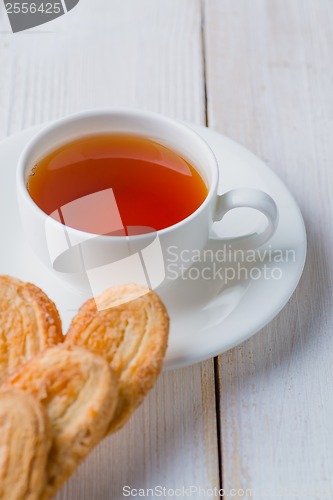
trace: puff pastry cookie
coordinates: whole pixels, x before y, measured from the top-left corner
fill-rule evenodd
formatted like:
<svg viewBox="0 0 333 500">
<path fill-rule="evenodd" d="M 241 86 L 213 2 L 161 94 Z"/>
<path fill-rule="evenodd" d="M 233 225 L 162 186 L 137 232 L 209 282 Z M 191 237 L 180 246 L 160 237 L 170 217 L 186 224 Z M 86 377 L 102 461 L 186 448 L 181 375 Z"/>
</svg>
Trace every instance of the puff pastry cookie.
<svg viewBox="0 0 333 500">
<path fill-rule="evenodd" d="M 46 463 L 51 441 L 46 413 L 41 404 L 28 394 L 15 388 L 0 390 L 0 500 L 39 500 L 40 496 L 46 485 Z"/>
<path fill-rule="evenodd" d="M 0 384 L 6 379 L 7 375 L 13 372 L 16 368 L 30 359 L 42 350 L 63 341 L 61 322 L 56 306 L 39 288 L 32 284 L 23 282 L 8 276 L 0 276 Z"/>
<path fill-rule="evenodd" d="M 151 388 L 161 370 L 167 346 L 169 327 L 169 317 L 163 304 L 155 293 L 140 285 L 129 284 L 111 288 L 105 291 L 95 299 L 88 300 L 80 309 L 73 321 L 65 338 L 65 343 L 83 346 L 98 354 L 103 355 L 119 378 L 119 394 L 116 412 L 107 432 L 113 432 L 123 426 Z"/>
<path fill-rule="evenodd" d="M 8 384 L 27 391 L 41 402 L 45 408 L 51 424 L 52 443 L 47 466 L 47 484 L 41 498 L 46 499 L 54 495 L 94 446 L 103 438 L 113 416 L 117 401 L 118 387 L 117 379 L 105 360 L 87 350 L 66 345 L 50 348 L 36 357 L 19 370 L 9 379 Z"/>
</svg>

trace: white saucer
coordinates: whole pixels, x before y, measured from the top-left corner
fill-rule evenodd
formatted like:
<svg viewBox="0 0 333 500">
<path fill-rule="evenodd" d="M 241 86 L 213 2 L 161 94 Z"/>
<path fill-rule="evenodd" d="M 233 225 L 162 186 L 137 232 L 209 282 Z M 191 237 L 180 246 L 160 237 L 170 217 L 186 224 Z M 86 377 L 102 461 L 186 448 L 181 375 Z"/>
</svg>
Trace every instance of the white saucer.
<svg viewBox="0 0 333 500">
<path fill-rule="evenodd" d="M 295 289 L 302 273 L 306 255 L 306 232 L 300 211 L 295 201 L 278 177 L 254 155 L 226 137 L 203 127 L 194 127 L 212 147 L 220 164 L 220 193 L 235 187 L 252 187 L 262 189 L 269 193 L 278 205 L 280 217 L 277 231 L 270 243 L 260 250 L 261 257 L 265 250 L 289 250 L 289 262 L 284 256 L 284 262 L 268 264 L 272 267 L 278 267 L 282 271 L 272 277 L 271 273 L 264 275 L 263 270 L 264 262 L 247 263 L 248 274 L 253 267 L 257 268 L 251 279 L 245 279 L 245 270 L 240 278 L 225 285 L 221 279 L 195 279 L 204 265 L 208 270 L 205 276 L 212 276 L 214 263 L 205 262 L 193 272 L 192 279 L 179 279 L 161 296 L 168 308 L 171 319 L 170 341 L 165 364 L 166 370 L 189 365 L 217 355 L 246 340 L 272 320 L 287 302 Z M 0 223 L 1 240 L 0 251 L 0 274 L 8 274 L 34 283 L 43 289 L 56 303 L 61 314 L 65 332 L 77 309 L 87 297 L 58 279 L 41 264 L 24 241 L 17 208 L 15 188 L 15 171 L 18 157 L 26 142 L 42 127 L 37 127 L 11 137 L 0 143 L 0 170 L 1 174 L 0 195 L 1 218 Z M 249 209 L 240 209 L 228 215 L 228 219 L 214 226 L 215 235 L 224 237 L 236 234 L 234 227 L 236 223 L 238 235 L 255 229 L 261 221 L 261 215 Z M 223 243 L 215 241 L 209 245 L 215 248 L 222 247 Z M 221 263 L 215 263 L 215 269 L 221 268 Z M 237 263 L 226 263 L 232 268 Z"/>
</svg>

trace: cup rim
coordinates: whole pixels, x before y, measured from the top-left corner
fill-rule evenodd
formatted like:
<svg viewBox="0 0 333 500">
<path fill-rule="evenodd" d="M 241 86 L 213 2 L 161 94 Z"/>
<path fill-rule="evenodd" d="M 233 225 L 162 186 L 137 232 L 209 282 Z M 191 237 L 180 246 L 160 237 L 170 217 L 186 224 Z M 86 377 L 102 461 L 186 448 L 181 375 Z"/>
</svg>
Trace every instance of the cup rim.
<svg viewBox="0 0 333 500">
<path fill-rule="evenodd" d="M 79 235 L 84 239 L 96 238 L 107 241 L 138 241 L 149 237 L 153 234 L 160 236 L 166 235 L 184 226 L 198 216 L 207 206 L 213 198 L 217 188 L 219 172 L 217 159 L 212 149 L 205 139 L 203 138 L 185 122 L 179 121 L 155 112 L 137 109 L 125 108 L 120 108 L 98 109 L 98 108 L 71 114 L 53 121 L 44 127 L 27 142 L 19 157 L 17 169 L 17 184 L 20 189 L 18 196 L 23 196 L 29 204 L 33 206 L 37 213 L 54 226 L 58 228 L 65 228 L 74 235 Z M 125 116 L 125 115 L 145 118 L 146 117 L 164 122 L 163 124 L 185 130 L 193 136 L 193 139 L 199 141 L 205 150 L 210 162 L 213 166 L 212 171 L 212 178 L 208 189 L 208 193 L 205 199 L 199 207 L 186 218 L 168 227 L 148 233 L 144 233 L 135 235 L 124 236 L 104 235 L 86 232 L 64 224 L 54 219 L 44 212 L 35 202 L 31 197 L 27 189 L 25 176 L 28 156 L 33 148 L 48 135 L 55 130 L 75 120 L 116 114 Z"/>
</svg>

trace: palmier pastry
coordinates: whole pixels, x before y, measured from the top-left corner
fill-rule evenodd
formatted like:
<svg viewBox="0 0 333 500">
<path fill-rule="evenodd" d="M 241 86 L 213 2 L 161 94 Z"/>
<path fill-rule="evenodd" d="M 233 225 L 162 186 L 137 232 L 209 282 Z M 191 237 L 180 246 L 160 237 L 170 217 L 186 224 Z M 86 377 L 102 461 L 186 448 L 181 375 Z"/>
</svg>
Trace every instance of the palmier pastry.
<svg viewBox="0 0 333 500">
<path fill-rule="evenodd" d="M 113 287 L 106 290 L 95 299 L 88 300 L 80 309 L 73 321 L 65 338 L 65 342 L 86 347 L 92 351 L 104 356 L 119 378 L 119 394 L 116 412 L 108 431 L 113 432 L 123 426 L 132 413 L 136 409 L 153 385 L 162 367 L 168 341 L 169 319 L 164 305 L 155 293 L 140 285 L 130 284 Z"/>
<path fill-rule="evenodd" d="M 10 377 L 7 383 L 28 392 L 36 398 L 44 405 L 50 421 L 52 438 L 52 443 L 47 466 L 47 484 L 42 498 L 47 499 L 54 495 L 94 446 L 103 438 L 113 416 L 117 401 L 118 387 L 117 379 L 105 359 L 92 353 L 87 350 L 66 345 L 50 348 L 32 360 Z"/>
<path fill-rule="evenodd" d="M 0 276 L 0 384 L 6 379 L 7 375 L 13 372 L 16 368 L 30 359 L 46 347 L 55 345 L 63 341 L 61 322 L 56 306 L 39 288 L 32 284 L 23 282 L 8 276 Z"/>
<path fill-rule="evenodd" d="M 44 407 L 30 395 L 15 388 L 8 388 L 0 391 L 0 500 L 39 500 L 40 496 L 46 485 L 46 464 L 51 442 L 47 416 Z"/>
</svg>

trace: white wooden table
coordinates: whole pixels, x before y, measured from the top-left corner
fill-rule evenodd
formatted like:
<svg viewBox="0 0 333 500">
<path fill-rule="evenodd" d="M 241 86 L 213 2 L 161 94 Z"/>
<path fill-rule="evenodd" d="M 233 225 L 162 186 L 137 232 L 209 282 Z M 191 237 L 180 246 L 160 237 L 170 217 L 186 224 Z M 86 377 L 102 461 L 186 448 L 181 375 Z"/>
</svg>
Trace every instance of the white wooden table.
<svg viewBox="0 0 333 500">
<path fill-rule="evenodd" d="M 0 11 L 0 138 L 45 121 L 91 107 L 131 106 L 157 111 L 176 118 L 210 126 L 240 142 L 262 158 L 287 184 L 301 206 L 308 230 L 308 260 L 302 280 L 292 299 L 275 320 L 249 341 L 218 358 L 189 368 L 163 374 L 152 392 L 124 430 L 101 443 L 58 496 L 58 500 L 117 500 L 123 498 L 123 485 L 139 488 L 199 486 L 204 490 L 223 487 L 227 498 L 268 499 L 329 499 L 333 497 L 333 314 L 332 262 L 333 254 L 332 186 L 333 149 L 333 0 L 81 0 L 78 6 L 67 15 L 37 29 L 13 36 L 1 3 Z M 202 490 L 190 498 L 205 498 Z"/>
</svg>

